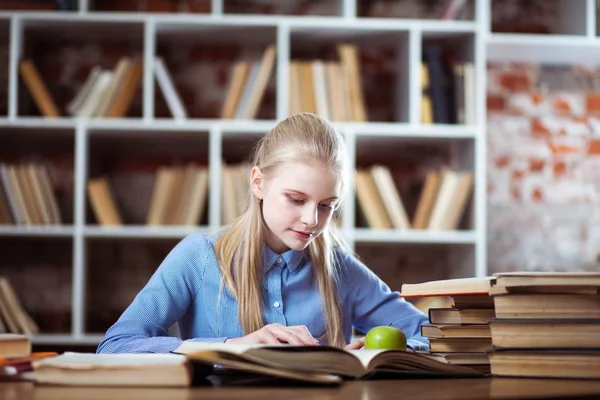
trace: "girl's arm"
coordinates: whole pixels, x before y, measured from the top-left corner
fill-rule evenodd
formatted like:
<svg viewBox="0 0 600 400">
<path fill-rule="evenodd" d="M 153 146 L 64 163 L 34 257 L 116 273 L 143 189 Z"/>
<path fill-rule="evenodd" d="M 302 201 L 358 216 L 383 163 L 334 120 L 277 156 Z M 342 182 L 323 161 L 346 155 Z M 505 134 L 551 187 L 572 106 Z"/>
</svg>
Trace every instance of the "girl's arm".
<svg viewBox="0 0 600 400">
<path fill-rule="evenodd" d="M 351 307 L 353 326 L 360 331 L 365 333 L 375 326 L 386 326 L 391 325 L 402 330 L 407 337 L 408 346 L 415 350 L 429 350 L 429 341 L 420 335 L 420 325 L 428 323 L 428 316 L 399 296 L 399 292 L 391 290 L 388 285 L 377 276 L 352 254 L 341 252 L 341 289 L 344 294 L 343 298 L 345 303 Z"/>
<path fill-rule="evenodd" d="M 193 234 L 188 236 L 178 243 L 167 256 L 145 286 L 137 295 L 133 301 L 114 325 L 110 327 L 97 349 L 97 353 L 139 353 L 143 352 L 160 353 L 167 353 L 177 348 L 183 341 L 179 338 L 168 336 L 168 328 L 182 317 L 193 300 L 196 292 L 200 287 L 208 255 L 212 250 L 207 239 L 203 235 Z M 189 341 L 224 341 L 228 338 L 194 338 Z"/>
</svg>

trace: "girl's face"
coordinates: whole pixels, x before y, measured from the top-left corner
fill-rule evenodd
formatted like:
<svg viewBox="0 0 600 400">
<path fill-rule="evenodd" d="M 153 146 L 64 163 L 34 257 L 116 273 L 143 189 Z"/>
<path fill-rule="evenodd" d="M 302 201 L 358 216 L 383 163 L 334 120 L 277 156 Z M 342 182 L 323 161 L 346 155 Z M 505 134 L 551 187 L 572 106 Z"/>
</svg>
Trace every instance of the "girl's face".
<svg viewBox="0 0 600 400">
<path fill-rule="evenodd" d="M 272 250 L 278 253 L 282 253 L 290 249 L 297 250 L 303 250 L 322 232 L 330 221 L 341 194 L 341 177 L 321 163 L 288 162 L 279 166 L 267 178 L 258 167 L 254 167 L 251 173 L 252 190 L 258 199 L 263 199 L 262 207 L 264 220 L 268 228 L 267 233 L 267 243 Z"/>
</svg>

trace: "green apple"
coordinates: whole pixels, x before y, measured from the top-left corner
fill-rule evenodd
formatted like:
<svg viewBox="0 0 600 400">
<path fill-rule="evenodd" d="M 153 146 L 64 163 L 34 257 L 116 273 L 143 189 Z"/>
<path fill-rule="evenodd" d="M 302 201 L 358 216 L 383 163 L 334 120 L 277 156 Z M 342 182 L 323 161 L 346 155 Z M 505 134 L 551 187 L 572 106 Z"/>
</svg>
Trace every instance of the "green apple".
<svg viewBox="0 0 600 400">
<path fill-rule="evenodd" d="M 370 329 L 365 338 L 364 347 L 366 349 L 397 349 L 406 350 L 407 340 L 405 334 L 400 329 L 389 326 L 378 326 Z"/>
</svg>

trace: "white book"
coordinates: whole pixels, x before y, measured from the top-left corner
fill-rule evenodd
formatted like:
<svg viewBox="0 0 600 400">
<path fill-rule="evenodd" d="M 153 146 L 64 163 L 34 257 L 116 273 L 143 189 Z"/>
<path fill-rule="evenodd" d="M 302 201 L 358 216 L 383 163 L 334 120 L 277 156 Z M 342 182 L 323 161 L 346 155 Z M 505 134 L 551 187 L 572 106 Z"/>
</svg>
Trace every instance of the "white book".
<svg viewBox="0 0 600 400">
<path fill-rule="evenodd" d="M 327 83 L 324 65 L 323 61 L 319 60 L 314 60 L 311 64 L 313 79 L 313 89 L 315 96 L 315 101 L 317 114 L 325 119 L 329 119 L 329 111 L 327 95 Z"/>
<path fill-rule="evenodd" d="M 376 165 L 371 168 L 371 173 L 382 198 L 385 206 L 394 228 L 399 229 L 410 229 L 410 223 L 405 209 L 399 194 L 394 183 L 392 175 L 390 171 L 387 167 Z"/>
<path fill-rule="evenodd" d="M 475 71 L 473 63 L 469 62 L 465 62 L 463 66 L 464 80 L 464 101 L 465 123 L 468 125 L 473 125 L 476 123 L 475 118 L 475 110 L 476 106 L 475 95 Z"/>
<path fill-rule="evenodd" d="M 451 209 L 451 204 L 455 199 L 456 194 L 460 181 L 460 175 L 458 172 L 447 169 L 442 172 L 442 181 L 435 204 L 434 205 L 428 227 L 431 230 L 444 230 L 446 225 L 446 220 Z"/>
<path fill-rule="evenodd" d="M 5 193 L 16 224 L 19 225 L 23 225 L 27 222 L 20 207 L 16 194 L 12 184 L 9 172 L 9 166 L 5 164 L 0 164 L 0 180 L 4 188 Z"/>
<path fill-rule="evenodd" d="M 259 61 L 255 61 L 251 63 L 251 68 L 241 97 L 236 110 L 234 119 L 240 119 L 245 118 L 253 90 L 253 86 L 257 80 L 261 67 L 261 63 Z"/>
<path fill-rule="evenodd" d="M 160 57 L 155 57 L 154 69 L 155 75 L 159 86 L 164 96 L 171 113 L 175 119 L 187 119 L 187 113 L 180 97 L 176 90 L 171 76 L 162 58 Z"/>
<path fill-rule="evenodd" d="M 94 66 L 88 75 L 85 82 L 73 100 L 69 102 L 66 108 L 68 113 L 71 115 L 76 115 L 88 97 L 91 90 L 100 74 L 103 70 L 98 66 Z"/>
<path fill-rule="evenodd" d="M 138 386 L 147 387 L 154 386 L 187 387 L 191 385 L 192 379 L 192 368 L 185 356 L 172 354 L 110 354 L 76 353 L 66 352 L 58 356 L 40 359 L 32 363 L 36 383 L 77 386 Z"/>
<path fill-rule="evenodd" d="M 99 106 L 111 85 L 113 75 L 113 71 L 107 70 L 99 73 L 99 74 L 88 94 L 86 98 L 79 109 L 76 114 L 77 117 L 90 117 L 94 115 Z"/>
</svg>

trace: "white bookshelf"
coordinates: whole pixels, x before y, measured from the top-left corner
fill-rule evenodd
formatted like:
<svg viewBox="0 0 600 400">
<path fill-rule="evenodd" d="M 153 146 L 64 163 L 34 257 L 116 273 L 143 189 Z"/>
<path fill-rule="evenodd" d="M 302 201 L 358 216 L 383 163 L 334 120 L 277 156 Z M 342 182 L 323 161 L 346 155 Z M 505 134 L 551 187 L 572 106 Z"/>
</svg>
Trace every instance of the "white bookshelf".
<svg viewBox="0 0 600 400">
<path fill-rule="evenodd" d="M 489 50 L 500 49 L 498 54 L 523 45 L 521 35 L 494 35 L 489 32 L 489 3 L 485 0 L 476 0 L 475 21 L 452 21 L 370 18 L 356 17 L 356 0 L 340 0 L 340 16 L 271 16 L 226 14 L 221 0 L 212 0 L 212 14 L 159 14 L 94 12 L 87 0 L 80 0 L 80 10 L 75 12 L 0 12 L 0 19 L 9 23 L 9 62 L 8 115 L 0 120 L 0 130 L 34 129 L 50 136 L 60 131 L 72 134 L 74 142 L 74 191 L 72 224 L 57 227 L 0 226 L 0 237 L 61 237 L 73 239 L 72 292 L 72 332 L 62 335 L 40 335 L 33 338 L 35 344 L 97 344 L 102 336 L 87 333 L 85 328 L 86 272 L 86 240 L 91 239 L 179 239 L 192 232 L 208 233 L 220 227 L 221 160 L 224 140 L 233 137 L 264 134 L 288 114 L 289 62 L 296 40 L 337 41 L 344 38 L 367 42 L 370 37 L 385 38 L 392 43 L 398 39 L 398 68 L 407 74 L 396 90 L 397 122 L 341 122 L 335 124 L 347 140 L 350 165 L 345 173 L 351 183 L 358 147 L 372 138 L 391 146 L 407 141 L 435 143 L 440 141 L 466 143 L 454 161 L 473 170 L 475 182 L 470 229 L 457 231 L 375 230 L 355 227 L 353 185 L 349 185 L 342 220 L 342 232 L 352 247 L 373 243 L 391 246 L 418 244 L 421 252 L 430 245 L 466 248 L 470 264 L 461 271 L 466 276 L 486 276 L 486 212 L 485 67 Z M 53 29 L 84 29 L 87 24 L 104 27 L 108 30 L 128 32 L 132 29 L 140 35 L 139 44 L 144 56 L 143 99 L 142 115 L 138 118 L 111 119 L 76 119 L 64 117 L 52 119 L 24 116 L 19 113 L 18 62 L 23 54 L 27 30 L 32 27 L 49 27 Z M 206 137 L 210 174 L 208 225 L 195 227 L 151 227 L 132 225 L 116 228 L 99 227 L 86 219 L 86 182 L 88 177 L 89 155 L 95 142 L 126 137 L 145 141 L 166 133 L 177 133 L 177 137 Z M 155 80 L 151 73 L 157 44 L 169 36 L 189 32 L 211 35 L 241 28 L 267 34 L 260 43 L 273 42 L 277 47 L 276 78 L 277 85 L 276 120 L 246 120 L 190 119 L 179 121 L 154 117 Z M 462 47 L 466 58 L 476 65 L 476 123 L 472 125 L 424 125 L 420 123 L 421 88 L 419 79 L 422 43 L 433 38 L 450 40 Z M 600 48 L 595 32 L 595 19 L 585 14 L 587 23 L 594 25 L 574 40 L 591 48 Z M 535 48 L 543 47 L 540 43 L 551 39 L 531 37 L 528 43 Z M 570 37 L 552 41 L 552 46 L 574 39 Z M 585 6 L 591 9 L 593 2 L 587 1 Z M 235 40 L 250 40 L 242 35 Z"/>
</svg>

